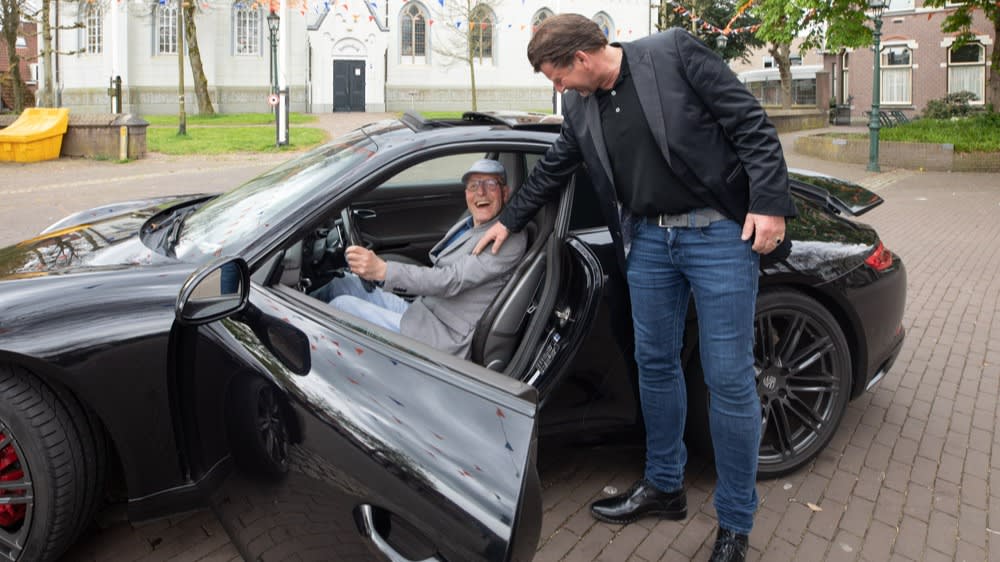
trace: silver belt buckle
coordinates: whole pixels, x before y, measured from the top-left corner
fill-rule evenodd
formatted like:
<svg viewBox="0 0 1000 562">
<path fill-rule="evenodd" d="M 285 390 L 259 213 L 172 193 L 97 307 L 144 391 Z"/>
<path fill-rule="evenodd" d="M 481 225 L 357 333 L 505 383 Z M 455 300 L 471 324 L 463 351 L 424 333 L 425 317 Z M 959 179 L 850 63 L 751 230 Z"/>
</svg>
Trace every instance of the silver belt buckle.
<svg viewBox="0 0 1000 562">
<path fill-rule="evenodd" d="M 657 225 L 662 228 L 679 227 L 688 225 L 688 221 L 689 213 L 677 215 L 661 214 L 657 216 Z"/>
</svg>

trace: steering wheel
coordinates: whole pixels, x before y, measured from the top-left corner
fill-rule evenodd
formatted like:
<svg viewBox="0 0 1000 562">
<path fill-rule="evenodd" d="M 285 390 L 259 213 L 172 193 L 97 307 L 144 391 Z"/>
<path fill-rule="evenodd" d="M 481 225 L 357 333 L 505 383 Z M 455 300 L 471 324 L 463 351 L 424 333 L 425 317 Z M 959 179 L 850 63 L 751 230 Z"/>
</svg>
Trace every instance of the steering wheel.
<svg viewBox="0 0 1000 562">
<path fill-rule="evenodd" d="M 364 246 L 360 231 L 354 218 L 353 212 L 349 206 L 343 209 L 340 214 L 341 222 L 340 220 L 341 238 L 344 243 L 345 248 L 352 245 L 360 246 Z M 363 287 L 366 292 L 372 292 L 376 287 L 375 282 L 367 279 L 359 278 Z"/>
</svg>

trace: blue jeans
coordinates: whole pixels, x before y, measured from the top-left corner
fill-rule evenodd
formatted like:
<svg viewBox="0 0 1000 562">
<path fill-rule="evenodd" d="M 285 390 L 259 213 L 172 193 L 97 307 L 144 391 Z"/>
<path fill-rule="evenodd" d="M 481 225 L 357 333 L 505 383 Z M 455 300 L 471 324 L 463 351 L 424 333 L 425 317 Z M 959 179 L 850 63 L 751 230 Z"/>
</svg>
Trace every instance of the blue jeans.
<svg viewBox="0 0 1000 562">
<path fill-rule="evenodd" d="M 741 226 L 730 220 L 721 220 L 702 228 L 664 228 L 637 220 L 627 266 L 635 336 L 635 356 L 639 371 L 639 389 L 647 437 L 645 477 L 660 490 L 673 491 L 682 487 L 687 453 L 682 439 L 687 411 L 686 387 L 680 359 L 690 294 L 694 295 L 698 318 L 701 361 L 710 397 L 709 417 L 718 477 L 714 500 L 720 527 L 740 533 L 749 534 L 758 500 L 755 486 L 761 427 L 761 407 L 756 389 L 753 350 L 755 301 L 758 287 L 759 256 L 740 238 Z"/>
<path fill-rule="evenodd" d="M 312 292 L 310 296 L 329 303 L 337 309 L 398 333 L 400 332 L 400 323 L 402 315 L 409 306 L 409 302 L 395 294 L 376 288 L 370 292 L 365 291 L 360 279 L 354 275 L 348 274 L 342 277 L 337 277 L 322 287 Z"/>
</svg>

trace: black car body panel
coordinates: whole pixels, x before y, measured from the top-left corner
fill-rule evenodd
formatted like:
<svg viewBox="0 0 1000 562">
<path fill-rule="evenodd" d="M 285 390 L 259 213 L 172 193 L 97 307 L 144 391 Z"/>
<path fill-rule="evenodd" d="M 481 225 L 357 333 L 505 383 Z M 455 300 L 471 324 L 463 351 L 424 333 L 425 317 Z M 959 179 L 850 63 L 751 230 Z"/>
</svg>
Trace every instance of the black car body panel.
<svg viewBox="0 0 1000 562">
<path fill-rule="evenodd" d="M 130 202 L 68 217 L 37 237 L 0 250 L 0 365 L 19 365 L 76 397 L 114 444 L 132 517 L 138 520 L 200 505 L 211 505 L 247 559 L 323 552 L 329 557 L 494 560 L 527 559 L 534 551 L 540 529 L 540 490 L 535 463 L 537 440 L 543 437 L 587 441 L 641 429 L 627 284 L 583 168 L 563 195 L 537 257 L 545 270 L 520 327 L 520 339 L 500 374 L 338 312 L 303 293 L 326 281 L 340 258 L 336 219 L 349 204 L 366 242 L 381 253 L 420 262 L 465 205 L 456 176 L 438 170 L 449 158 L 487 155 L 504 161 L 516 188 L 555 136 L 543 117 L 472 115 L 464 122 L 426 122 L 414 117 L 374 124 L 276 168 L 229 193 Z M 883 202 L 875 193 L 834 179 L 795 173 L 792 185 L 800 214 L 786 229 L 792 248 L 787 257 L 762 262 L 760 291 L 802 294 L 834 318 L 848 344 L 853 398 L 888 371 L 901 345 L 906 271 L 898 257 L 869 264 L 882 245 L 874 229 L 850 219 Z M 228 264 L 224 256 L 240 256 L 248 265 L 252 283 L 240 283 L 241 305 L 217 321 L 178 321 L 186 300 L 228 289 L 211 284 Z M 694 329 L 688 331 L 683 360 L 687 369 L 698 355 Z M 688 384 L 701 384 L 693 367 Z"/>
</svg>

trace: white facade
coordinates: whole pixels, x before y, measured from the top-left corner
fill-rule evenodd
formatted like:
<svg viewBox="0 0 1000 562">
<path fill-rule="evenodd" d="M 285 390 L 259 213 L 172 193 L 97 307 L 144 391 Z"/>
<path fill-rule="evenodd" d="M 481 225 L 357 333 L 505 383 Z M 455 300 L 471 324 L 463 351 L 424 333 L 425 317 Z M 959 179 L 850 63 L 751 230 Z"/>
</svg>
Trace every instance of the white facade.
<svg viewBox="0 0 1000 562">
<path fill-rule="evenodd" d="M 290 89 L 291 110 L 317 112 L 346 110 L 349 97 L 351 110 L 379 111 L 472 109 L 469 64 L 446 56 L 455 50 L 450 38 L 470 24 L 457 9 L 461 0 L 342 0 L 314 5 L 291 0 L 281 17 L 288 43 L 278 50 L 279 70 Z M 108 90 L 114 75 L 122 78 L 124 112 L 152 114 L 178 111 L 178 54 L 159 52 L 171 44 L 170 14 L 176 13 L 176 0 L 152 3 L 147 0 L 93 2 L 59 2 L 59 23 L 83 22 L 83 28 L 59 32 L 59 51 L 78 53 L 58 56 L 56 84 L 60 104 L 84 112 L 107 112 L 112 108 Z M 613 41 L 626 41 L 648 35 L 651 24 L 649 3 L 639 0 L 482 0 L 490 24 L 472 23 L 491 37 L 492 51 L 475 63 L 478 109 L 550 110 L 552 89 L 543 76 L 532 71 L 525 55 L 534 20 L 543 12 L 569 11 L 600 19 Z M 203 0 L 196 18 L 199 48 L 213 104 L 217 112 L 267 111 L 270 88 L 270 46 L 265 6 L 245 1 Z M 402 32 L 401 20 L 414 29 L 412 14 L 419 14 L 426 37 L 420 57 L 413 53 L 413 35 Z M 189 60 L 184 54 L 186 112 L 197 111 Z"/>
</svg>

